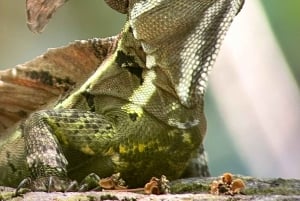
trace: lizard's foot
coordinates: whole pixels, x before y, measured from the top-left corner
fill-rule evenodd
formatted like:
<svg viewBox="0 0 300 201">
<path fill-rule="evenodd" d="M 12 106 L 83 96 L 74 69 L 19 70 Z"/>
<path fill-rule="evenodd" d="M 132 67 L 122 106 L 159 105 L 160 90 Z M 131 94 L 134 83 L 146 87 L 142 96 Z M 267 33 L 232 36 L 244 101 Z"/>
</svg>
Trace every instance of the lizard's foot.
<svg viewBox="0 0 300 201">
<path fill-rule="evenodd" d="M 24 179 L 18 186 L 16 190 L 16 195 L 18 194 L 20 189 L 23 188 L 28 188 L 33 191 L 56 192 L 55 191 L 61 192 L 72 191 L 77 191 L 78 189 L 78 185 L 76 181 L 72 181 L 69 179 L 63 179 L 59 177 L 55 176 L 51 176 L 49 177 L 40 177 L 34 180 L 33 181 L 30 177 Z"/>
<path fill-rule="evenodd" d="M 55 176 L 45 177 L 40 177 L 34 180 L 33 180 L 29 177 L 25 178 L 23 181 L 21 181 L 16 190 L 16 195 L 20 194 L 20 189 L 22 188 L 26 188 L 31 190 L 32 191 L 56 192 L 72 192 L 77 191 L 81 192 L 100 189 L 99 182 L 100 181 L 100 177 L 94 173 L 91 173 L 83 179 L 79 186 L 77 182 L 78 181 L 72 181 L 69 179 L 63 179 L 59 177 Z"/>
<path fill-rule="evenodd" d="M 100 178 L 97 174 L 93 173 L 92 173 L 88 175 L 81 181 L 80 186 L 78 190 L 80 192 L 82 192 L 90 190 L 96 190 L 100 189 L 99 181 L 100 183 Z"/>
<path fill-rule="evenodd" d="M 79 192 L 89 191 L 92 190 L 94 191 L 103 189 L 118 190 L 122 190 L 127 189 L 127 186 L 125 186 L 125 181 L 120 177 L 120 173 L 116 173 L 112 175 L 109 177 L 100 179 L 100 178 L 97 174 L 93 173 L 91 173 L 88 175 L 82 180 L 78 189 Z"/>
</svg>

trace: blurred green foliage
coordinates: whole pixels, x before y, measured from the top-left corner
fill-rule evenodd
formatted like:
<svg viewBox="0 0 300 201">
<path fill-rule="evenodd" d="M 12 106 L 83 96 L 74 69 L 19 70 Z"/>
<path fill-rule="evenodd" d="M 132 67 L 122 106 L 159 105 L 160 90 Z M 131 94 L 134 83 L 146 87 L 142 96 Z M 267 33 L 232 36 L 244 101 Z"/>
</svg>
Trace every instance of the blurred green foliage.
<svg viewBox="0 0 300 201">
<path fill-rule="evenodd" d="M 283 53 L 290 67 L 290 69 L 299 87 L 300 83 L 300 55 L 299 57 L 300 49 L 300 1 L 290 0 L 261 0 L 264 9 L 274 34 Z M 215 102 L 209 90 L 206 96 L 206 113 L 208 121 L 208 133 L 205 141 L 206 147 L 209 157 L 209 163 L 212 175 L 221 175 L 224 171 L 224 170 L 247 175 L 251 174 L 251 170 L 248 169 L 244 159 L 239 156 L 239 152 L 234 145 L 234 139 L 231 138 L 224 122 L 219 114 L 219 112 L 216 108 Z M 247 0 L 245 2 L 247 5 Z"/>
<path fill-rule="evenodd" d="M 268 18 L 272 27 L 274 33 L 290 67 L 298 83 L 298 87 L 300 84 L 300 55 L 299 57 L 300 49 L 300 5 L 300 1 L 290 0 L 284 0 L 286 1 L 278 0 L 262 0 L 261 2 L 266 12 Z"/>
</svg>

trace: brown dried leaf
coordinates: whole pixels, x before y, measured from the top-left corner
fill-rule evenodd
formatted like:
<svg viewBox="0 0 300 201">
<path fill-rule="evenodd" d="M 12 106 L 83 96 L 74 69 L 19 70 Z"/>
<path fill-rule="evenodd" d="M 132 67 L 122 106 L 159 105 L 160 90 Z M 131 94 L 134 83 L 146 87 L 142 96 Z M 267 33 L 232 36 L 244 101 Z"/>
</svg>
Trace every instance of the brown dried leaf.
<svg viewBox="0 0 300 201">
<path fill-rule="evenodd" d="M 27 21 L 27 24 L 29 28 L 32 32 L 38 33 L 42 32 L 47 23 L 48 23 L 54 12 L 66 2 L 69 0 L 26 0 Z"/>
<path fill-rule="evenodd" d="M 242 194 L 241 190 L 242 191 L 245 187 L 245 184 L 242 179 L 233 179 L 233 175 L 230 173 L 224 173 L 219 180 L 214 180 L 210 185 L 210 193 L 215 195 L 219 195 L 223 194 L 226 195 L 230 195 L 232 196 L 236 194 Z"/>
<path fill-rule="evenodd" d="M 240 194 L 242 190 L 246 187 L 245 184 L 242 179 L 237 179 L 233 180 L 233 181 L 231 185 L 231 189 L 233 194 Z"/>
<path fill-rule="evenodd" d="M 222 181 L 226 184 L 230 185 L 231 184 L 233 179 L 233 175 L 230 173 L 224 173 L 221 178 L 222 178 Z"/>
<path fill-rule="evenodd" d="M 156 195 L 160 194 L 159 189 L 159 179 L 155 177 L 152 177 L 150 181 L 145 185 L 144 190 L 145 194 L 158 194 Z"/>
<path fill-rule="evenodd" d="M 106 178 L 100 179 L 99 184 L 100 187 L 107 190 L 123 190 L 127 189 L 127 186 L 125 186 L 125 181 L 120 177 L 120 173 L 116 173 L 111 176 Z"/>
<path fill-rule="evenodd" d="M 170 190 L 169 181 L 166 176 L 162 175 L 160 179 L 156 178 L 157 177 L 152 177 L 149 182 L 145 184 L 144 189 L 144 193 L 147 194 L 154 194 L 158 195 L 162 194 L 166 194 L 170 193 Z"/>
</svg>

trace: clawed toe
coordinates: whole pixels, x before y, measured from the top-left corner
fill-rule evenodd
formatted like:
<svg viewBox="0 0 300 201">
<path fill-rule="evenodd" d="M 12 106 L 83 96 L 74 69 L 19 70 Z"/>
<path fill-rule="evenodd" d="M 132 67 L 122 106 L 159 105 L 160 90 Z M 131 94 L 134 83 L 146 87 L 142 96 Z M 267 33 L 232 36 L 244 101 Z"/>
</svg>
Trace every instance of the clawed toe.
<svg viewBox="0 0 300 201">
<path fill-rule="evenodd" d="M 25 188 L 29 189 L 29 186 L 31 182 L 31 178 L 30 177 L 26 177 L 28 178 L 23 179 L 20 183 L 16 189 L 15 194 L 15 196 L 17 196 L 21 194 L 23 194 L 23 192 L 19 191 L 23 188 Z"/>
<path fill-rule="evenodd" d="M 95 190 L 99 189 L 104 186 L 107 187 L 107 183 L 105 186 L 101 181 L 99 176 L 93 173 L 91 173 L 83 179 L 79 186 L 77 182 L 78 181 L 73 181 L 67 178 L 62 178 L 55 176 L 44 177 L 40 177 L 34 180 L 29 177 L 28 177 L 21 181 L 16 190 L 15 194 L 18 195 L 22 194 L 21 189 L 28 189 L 32 191 L 54 192 L 82 192 L 91 190 Z M 116 180 L 115 175 L 115 177 L 103 179 L 106 181 L 107 179 L 111 185 L 111 183 L 115 185 L 116 185 L 114 180 Z M 108 182 L 103 182 L 106 183 Z"/>
<path fill-rule="evenodd" d="M 49 177 L 41 177 L 34 180 L 28 177 L 21 181 L 16 190 L 16 195 L 20 195 L 20 190 L 21 188 L 25 188 L 29 189 L 33 191 L 55 192 L 77 191 L 78 189 L 78 185 L 76 181 L 72 181 L 68 179 L 64 178 L 60 178 L 56 176 L 51 176 Z"/>
<path fill-rule="evenodd" d="M 81 181 L 80 186 L 78 190 L 80 192 L 89 191 L 87 190 L 92 190 L 92 189 L 94 190 L 100 188 L 99 184 L 100 178 L 97 174 L 93 173 L 92 173 L 88 175 Z"/>
</svg>

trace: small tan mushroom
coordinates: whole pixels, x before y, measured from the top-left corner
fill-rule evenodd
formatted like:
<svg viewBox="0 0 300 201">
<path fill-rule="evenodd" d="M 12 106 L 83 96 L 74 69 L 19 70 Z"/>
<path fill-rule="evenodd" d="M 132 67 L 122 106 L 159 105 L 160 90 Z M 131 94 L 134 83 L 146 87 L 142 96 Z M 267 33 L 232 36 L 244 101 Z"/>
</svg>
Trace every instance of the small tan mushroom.
<svg viewBox="0 0 300 201">
<path fill-rule="evenodd" d="M 239 194 L 245 187 L 245 183 L 240 179 L 236 179 L 232 182 L 231 186 L 231 190 L 232 190 L 234 194 Z"/>
<path fill-rule="evenodd" d="M 233 179 L 233 175 L 230 173 L 224 173 L 222 177 L 222 180 L 224 184 L 230 185 L 231 184 Z"/>
</svg>

